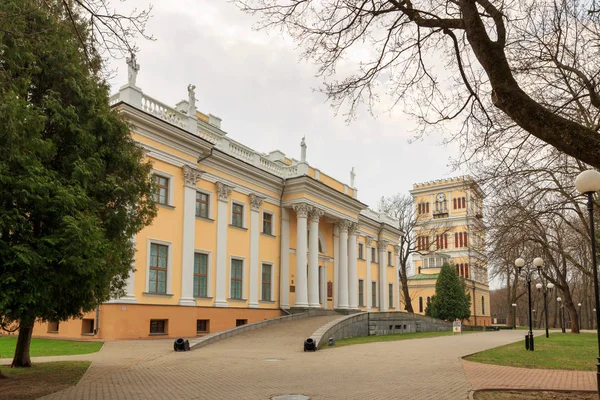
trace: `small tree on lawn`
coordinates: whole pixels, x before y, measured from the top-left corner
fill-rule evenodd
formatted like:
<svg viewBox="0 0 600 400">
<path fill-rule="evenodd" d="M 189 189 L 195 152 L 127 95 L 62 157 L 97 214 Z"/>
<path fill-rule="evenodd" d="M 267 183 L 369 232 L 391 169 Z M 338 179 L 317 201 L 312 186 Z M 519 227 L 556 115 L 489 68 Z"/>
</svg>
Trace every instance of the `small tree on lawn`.
<svg viewBox="0 0 600 400">
<path fill-rule="evenodd" d="M 426 315 L 431 317 L 448 321 L 461 320 L 468 319 L 470 315 L 470 296 L 466 291 L 463 283 L 458 276 L 454 268 L 448 264 L 444 264 L 441 269 L 436 285 L 436 294 L 432 296 L 431 302 L 426 309 Z"/>
<path fill-rule="evenodd" d="M 19 331 L 13 366 L 31 367 L 29 351 L 34 321 L 63 321 L 94 309 L 96 305 L 122 293 L 125 280 L 129 274 L 134 254 L 133 235 L 151 222 L 157 210 L 151 198 L 154 188 L 149 175 L 152 166 L 143 159 L 143 151 L 130 136 L 128 127 L 108 103 L 108 88 L 102 77 L 102 61 L 94 47 L 88 24 L 75 10 L 65 8 L 72 2 L 15 0 L 0 1 L 0 124 L 0 323 L 2 327 L 18 325 Z"/>
</svg>

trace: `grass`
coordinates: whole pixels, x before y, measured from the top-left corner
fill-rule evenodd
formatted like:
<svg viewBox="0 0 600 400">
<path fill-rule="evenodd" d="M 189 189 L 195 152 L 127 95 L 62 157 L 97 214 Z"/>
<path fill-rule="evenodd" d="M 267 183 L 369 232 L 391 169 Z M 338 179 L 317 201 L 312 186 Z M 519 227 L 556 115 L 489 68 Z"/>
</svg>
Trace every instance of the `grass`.
<svg viewBox="0 0 600 400">
<path fill-rule="evenodd" d="M 518 391 L 512 390 L 502 391 L 487 390 L 483 391 L 477 391 L 474 395 L 475 400 L 512 400 L 516 399 L 523 400 L 597 400 L 599 395 L 595 392 L 569 392 L 547 391 Z"/>
<path fill-rule="evenodd" d="M 30 356 L 34 357 L 45 356 L 59 356 L 64 355 L 87 354 L 97 352 L 102 346 L 104 342 L 94 342 L 74 341 L 47 339 L 41 339 L 31 338 Z M 16 346 L 17 336 L 0 336 L 0 358 L 13 358 Z"/>
<path fill-rule="evenodd" d="M 596 371 L 596 357 L 598 353 L 597 339 L 596 334 L 589 333 L 573 334 L 564 334 L 556 332 L 551 334 L 549 339 L 542 336 L 535 337 L 535 351 L 525 351 L 524 338 L 518 342 L 485 351 L 466 357 L 468 361 L 507 366 L 528 368 Z"/>
<path fill-rule="evenodd" d="M 10 368 L 2 367 L 0 370 L 8 378 L 0 380 L 0 400 L 24 400 L 35 399 L 67 388 L 76 384 L 81 378 L 89 366 L 91 362 L 83 361 L 66 361 L 62 362 L 52 362 L 35 364 L 30 368 Z"/>
<path fill-rule="evenodd" d="M 340 347 L 350 345 L 377 342 L 382 342 L 403 340 L 434 337 L 445 336 L 452 336 L 452 331 L 444 331 L 442 332 L 424 332 L 408 333 L 398 334 L 380 335 L 349 338 L 337 340 L 334 347 Z M 474 333 L 469 331 L 467 332 L 463 332 L 463 334 Z M 326 348 L 330 346 L 325 346 Z"/>
</svg>

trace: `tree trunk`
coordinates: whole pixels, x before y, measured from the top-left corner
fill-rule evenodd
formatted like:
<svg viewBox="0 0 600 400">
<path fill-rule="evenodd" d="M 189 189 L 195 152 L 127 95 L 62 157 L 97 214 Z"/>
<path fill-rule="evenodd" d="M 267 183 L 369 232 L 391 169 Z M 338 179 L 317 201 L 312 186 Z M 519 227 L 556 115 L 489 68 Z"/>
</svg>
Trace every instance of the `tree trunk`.
<svg viewBox="0 0 600 400">
<path fill-rule="evenodd" d="M 403 295 L 404 299 L 404 310 L 410 313 L 414 313 L 414 310 L 412 305 L 412 301 L 410 297 L 409 289 L 407 281 L 407 275 L 408 274 L 400 272 L 400 277 L 402 288 Z M 400 267 L 403 268 L 406 272 L 406 268 Z"/>
<path fill-rule="evenodd" d="M 566 305 L 568 312 L 571 325 L 571 333 L 580 333 L 579 318 L 578 313 L 576 307 L 574 303 L 570 301 L 567 301 L 565 305 Z"/>
<path fill-rule="evenodd" d="M 20 327 L 17 342 L 15 353 L 11 367 L 31 367 L 30 350 L 31 338 L 33 330 L 33 323 L 24 324 L 22 323 Z"/>
</svg>

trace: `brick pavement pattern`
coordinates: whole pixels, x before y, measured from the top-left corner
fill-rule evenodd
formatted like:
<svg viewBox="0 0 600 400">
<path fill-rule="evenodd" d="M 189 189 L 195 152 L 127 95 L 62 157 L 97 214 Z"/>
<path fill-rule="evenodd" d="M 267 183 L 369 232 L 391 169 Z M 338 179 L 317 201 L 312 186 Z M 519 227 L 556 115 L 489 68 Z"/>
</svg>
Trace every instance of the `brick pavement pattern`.
<svg viewBox="0 0 600 400">
<path fill-rule="evenodd" d="M 556 390 L 572 390 L 593 391 L 597 391 L 596 377 L 596 373 L 591 371 L 573 371 L 518 368 L 476 363 L 463 360 L 462 362 L 465 373 L 474 390 L 487 389 L 533 389 Z"/>
<path fill-rule="evenodd" d="M 321 316 L 292 321 L 248 332 L 197 350 L 176 353 L 172 349 L 172 340 L 106 342 L 100 352 L 90 355 L 68 357 L 68 359 L 86 359 L 94 361 L 89 370 L 75 387 L 44 397 L 49 400 L 70 399 L 265 399 L 284 394 L 302 394 L 314 399 L 391 399 L 395 398 L 449 400 L 467 399 L 471 386 L 464 372 L 460 357 L 475 352 L 520 340 L 522 335 L 519 331 L 490 332 L 391 342 L 382 342 L 336 348 L 304 353 L 302 344 L 316 329 L 337 317 Z"/>
</svg>

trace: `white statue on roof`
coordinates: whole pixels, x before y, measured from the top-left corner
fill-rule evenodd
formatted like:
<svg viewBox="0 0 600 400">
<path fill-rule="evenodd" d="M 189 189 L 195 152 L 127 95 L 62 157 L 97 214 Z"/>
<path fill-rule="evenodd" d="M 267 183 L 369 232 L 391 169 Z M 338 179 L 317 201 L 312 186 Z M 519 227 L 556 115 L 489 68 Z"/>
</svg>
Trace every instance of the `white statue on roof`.
<svg viewBox="0 0 600 400">
<path fill-rule="evenodd" d="M 354 187 L 356 174 L 354 170 L 354 167 L 352 167 L 350 174 L 350 185 L 353 189 Z"/>
<path fill-rule="evenodd" d="M 126 62 L 128 66 L 128 84 L 134 86 L 135 86 L 137 77 L 137 74 L 140 68 L 140 66 L 137 62 L 135 53 L 131 52 L 129 57 L 126 58 Z"/>
</svg>

